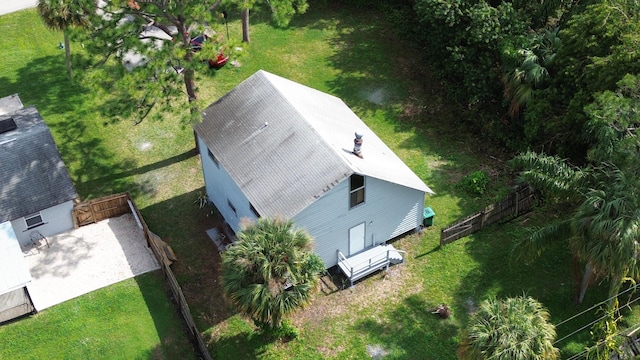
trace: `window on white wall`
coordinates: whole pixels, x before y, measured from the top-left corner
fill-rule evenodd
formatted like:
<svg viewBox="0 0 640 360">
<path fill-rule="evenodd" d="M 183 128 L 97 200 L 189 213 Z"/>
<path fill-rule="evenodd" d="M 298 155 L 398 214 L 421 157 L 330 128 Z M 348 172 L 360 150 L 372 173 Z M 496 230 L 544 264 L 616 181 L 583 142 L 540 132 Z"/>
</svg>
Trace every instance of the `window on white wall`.
<svg viewBox="0 0 640 360">
<path fill-rule="evenodd" d="M 237 211 L 235 207 L 231 202 L 232 201 L 228 200 L 228 205 L 232 211 L 233 211 L 236 216 L 238 215 L 237 212 Z"/>
<path fill-rule="evenodd" d="M 219 167 L 219 163 L 217 159 L 211 151 L 211 150 L 207 148 L 207 150 L 208 154 L 211 159 L 216 165 L 218 167 Z"/>
<path fill-rule="evenodd" d="M 350 209 L 362 203 L 364 203 L 365 199 L 365 180 L 364 176 L 353 174 L 350 179 Z"/>
<path fill-rule="evenodd" d="M 42 217 L 40 213 L 39 213 L 27 216 L 24 218 L 27 226 L 27 230 L 44 224 Z"/>
</svg>

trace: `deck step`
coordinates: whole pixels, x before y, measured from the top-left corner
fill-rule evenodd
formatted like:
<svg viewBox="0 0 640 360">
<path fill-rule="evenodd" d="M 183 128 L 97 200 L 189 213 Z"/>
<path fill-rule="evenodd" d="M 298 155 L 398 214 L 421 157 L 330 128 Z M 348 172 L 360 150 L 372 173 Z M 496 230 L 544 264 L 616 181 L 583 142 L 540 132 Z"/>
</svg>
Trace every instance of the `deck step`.
<svg viewBox="0 0 640 360">
<path fill-rule="evenodd" d="M 393 251 L 392 250 L 389 254 L 389 259 L 390 263 L 394 264 L 398 264 L 403 262 L 403 258 L 401 254 L 397 252 Z"/>
<path fill-rule="evenodd" d="M 385 244 L 387 245 L 381 245 L 387 250 L 389 250 L 389 262 L 393 264 L 398 264 L 403 262 L 403 257 L 401 253 L 397 252 L 393 246 L 389 244 Z"/>
</svg>

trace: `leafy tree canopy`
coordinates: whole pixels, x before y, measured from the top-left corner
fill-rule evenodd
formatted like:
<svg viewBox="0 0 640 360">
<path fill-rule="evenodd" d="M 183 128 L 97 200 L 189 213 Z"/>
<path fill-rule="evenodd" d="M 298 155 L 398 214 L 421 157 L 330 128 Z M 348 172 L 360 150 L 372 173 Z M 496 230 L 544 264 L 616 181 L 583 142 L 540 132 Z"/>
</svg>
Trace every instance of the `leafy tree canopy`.
<svg viewBox="0 0 640 360">
<path fill-rule="evenodd" d="M 589 119 L 586 125 L 586 132 L 590 143 L 594 144 L 588 155 L 589 159 L 594 163 L 607 162 L 612 162 L 623 168 L 631 167 L 630 171 L 637 173 L 640 169 L 640 164 L 637 159 L 640 151 L 640 139 L 637 134 L 640 127 L 640 79 L 635 75 L 627 74 L 618 84 L 618 88 L 614 91 L 605 91 L 596 96 L 593 103 L 589 104 L 585 109 Z"/>
<path fill-rule="evenodd" d="M 427 61 L 446 83 L 447 89 L 452 97 L 475 113 L 460 119 L 493 141 L 500 141 L 515 150 L 531 147 L 583 161 L 592 139 L 585 136 L 584 127 L 589 117 L 584 108 L 602 91 L 614 91 L 617 83 L 627 74 L 636 74 L 640 72 L 638 45 L 640 41 L 640 21 L 637 1 L 617 0 L 599 0 L 584 2 L 565 0 L 539 1 L 502 1 L 484 0 L 462 1 L 416 0 L 413 7 L 418 24 L 415 31 L 405 31 L 414 36 L 424 45 Z M 416 24 L 403 24 L 406 28 Z"/>
<path fill-rule="evenodd" d="M 220 0 L 113 0 L 98 1 L 96 11 L 90 11 L 89 25 L 76 34 L 92 57 L 90 65 L 101 66 L 101 72 L 92 78 L 93 82 L 110 89 L 114 97 L 104 105 L 108 115 L 115 117 L 135 116 L 138 122 L 145 118 L 154 107 L 158 107 L 154 113 L 159 117 L 171 112 L 176 112 L 191 120 L 199 118 L 199 108 L 196 81 L 198 73 L 209 71 L 208 60 L 213 59 L 220 53 L 230 56 L 232 47 L 224 37 L 224 32 L 220 31 L 223 20 L 219 10 Z M 91 7 L 94 0 L 82 0 L 87 8 Z M 207 36 L 198 40 L 196 45 L 191 39 L 199 35 Z"/>
<path fill-rule="evenodd" d="M 528 105 L 526 117 L 526 127 L 532 144 L 545 145 L 548 151 L 556 151 L 576 159 L 581 159 L 592 144 L 592 138 L 584 136 L 584 125 L 590 119 L 584 108 L 592 102 L 597 94 L 604 91 L 614 91 L 618 82 L 626 75 L 640 72 L 640 54 L 637 50 L 640 42 L 640 14 L 636 1 L 602 0 L 580 8 L 567 22 L 562 25 L 558 34 L 563 43 L 558 50 L 552 70 L 555 75 L 550 86 L 535 93 Z"/>
</svg>

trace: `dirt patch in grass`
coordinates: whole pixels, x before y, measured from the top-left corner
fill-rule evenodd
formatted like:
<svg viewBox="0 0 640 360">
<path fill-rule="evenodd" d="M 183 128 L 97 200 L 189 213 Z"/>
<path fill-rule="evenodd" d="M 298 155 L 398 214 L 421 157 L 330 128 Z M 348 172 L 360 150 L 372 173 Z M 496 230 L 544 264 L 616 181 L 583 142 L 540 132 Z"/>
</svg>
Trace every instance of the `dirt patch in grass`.
<svg viewBox="0 0 640 360">
<path fill-rule="evenodd" d="M 290 317 L 298 328 L 313 328 L 325 321 L 330 321 L 334 318 L 348 316 L 368 307 L 398 302 L 405 297 L 422 291 L 422 283 L 410 281 L 412 275 L 406 264 L 392 265 L 388 270 L 379 271 L 357 282 L 351 287 L 342 274 L 333 271 L 328 275 L 324 276 L 321 282 L 321 291 L 315 298 L 311 305 Z M 408 242 L 418 235 L 411 235 L 401 241 Z M 404 248 L 401 244 L 398 248 Z M 407 259 L 411 258 L 408 254 Z"/>
<path fill-rule="evenodd" d="M 303 328 L 309 325 L 317 323 L 329 318 L 346 314 L 356 304 L 364 307 L 368 301 L 374 301 L 368 297 L 373 294 L 378 302 L 382 298 L 386 297 L 389 288 L 398 284 L 393 285 L 389 277 L 395 276 L 394 281 L 401 281 L 396 274 L 400 274 L 402 265 L 397 265 L 392 267 L 387 271 L 384 270 L 373 274 L 365 279 L 358 282 L 352 287 L 349 287 L 348 282 L 343 289 L 343 280 L 340 274 L 334 273 L 323 277 L 323 281 L 331 280 L 337 289 L 328 294 L 324 293 L 322 288 L 310 306 L 292 316 L 293 322 L 296 326 Z M 376 284 L 369 284 L 374 281 Z M 375 287 L 378 291 L 374 292 Z"/>
<path fill-rule="evenodd" d="M 338 346 L 323 346 L 316 349 L 326 358 L 332 358 L 337 356 L 346 349 L 338 341 L 342 334 L 326 332 L 326 323 L 345 324 L 353 325 L 361 310 L 375 306 L 383 309 L 391 306 L 410 294 L 421 292 L 422 284 L 409 285 L 410 272 L 405 264 L 391 266 L 388 271 L 383 270 L 357 282 L 354 286 L 336 290 L 328 294 L 322 293 L 316 297 L 310 306 L 298 312 L 291 317 L 295 326 L 310 333 L 315 333 L 319 331 L 324 331 L 324 344 L 334 344 Z M 338 282 L 337 286 L 342 285 L 338 275 L 333 275 L 334 279 Z M 348 329 L 343 330 L 348 333 Z"/>
<path fill-rule="evenodd" d="M 366 89 L 361 91 L 360 96 L 370 102 L 377 105 L 383 105 L 389 102 L 390 96 L 390 91 L 383 87 L 378 87 L 380 88 Z"/>
<path fill-rule="evenodd" d="M 334 348 L 328 347 L 322 347 L 318 348 L 318 351 L 326 358 L 334 358 L 339 354 L 345 350 L 344 346 L 338 346 Z M 326 342 L 331 343 L 331 340 Z"/>
</svg>

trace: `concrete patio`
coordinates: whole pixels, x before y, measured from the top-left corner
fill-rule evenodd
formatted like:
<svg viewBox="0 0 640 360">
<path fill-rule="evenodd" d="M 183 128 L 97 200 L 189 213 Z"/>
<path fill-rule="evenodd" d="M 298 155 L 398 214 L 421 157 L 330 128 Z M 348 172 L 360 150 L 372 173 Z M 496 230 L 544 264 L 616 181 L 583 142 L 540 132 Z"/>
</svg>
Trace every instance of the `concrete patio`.
<svg viewBox="0 0 640 360">
<path fill-rule="evenodd" d="M 120 217 L 107 219 L 94 224 L 81 227 L 48 238 L 49 246 L 43 241 L 38 247 L 22 248 L 33 280 L 27 287 L 35 308 L 39 311 L 98 289 L 144 273 L 156 270 L 160 268 L 150 248 L 148 248 L 142 231 L 131 214 L 126 214 Z"/>
</svg>

